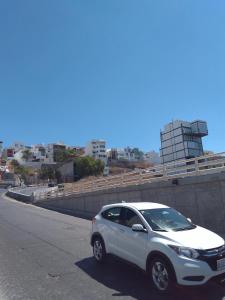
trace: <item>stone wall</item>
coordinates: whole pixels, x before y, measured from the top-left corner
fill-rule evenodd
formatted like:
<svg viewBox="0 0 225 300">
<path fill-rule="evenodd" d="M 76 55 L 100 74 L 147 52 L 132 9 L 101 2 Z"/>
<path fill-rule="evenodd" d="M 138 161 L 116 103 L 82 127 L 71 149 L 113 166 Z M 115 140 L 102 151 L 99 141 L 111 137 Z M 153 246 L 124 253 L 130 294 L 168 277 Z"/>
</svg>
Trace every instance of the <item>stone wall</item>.
<svg viewBox="0 0 225 300">
<path fill-rule="evenodd" d="M 181 212 L 187 217 L 191 218 L 193 222 L 221 234 L 225 234 L 225 173 L 189 177 L 178 179 L 177 182 L 173 180 L 119 188 L 78 195 L 69 196 L 62 198 L 51 199 L 38 202 L 36 205 L 70 214 L 87 218 L 92 218 L 100 209 L 104 205 L 123 201 L 130 202 L 148 201 L 161 203 L 175 208 Z"/>
</svg>

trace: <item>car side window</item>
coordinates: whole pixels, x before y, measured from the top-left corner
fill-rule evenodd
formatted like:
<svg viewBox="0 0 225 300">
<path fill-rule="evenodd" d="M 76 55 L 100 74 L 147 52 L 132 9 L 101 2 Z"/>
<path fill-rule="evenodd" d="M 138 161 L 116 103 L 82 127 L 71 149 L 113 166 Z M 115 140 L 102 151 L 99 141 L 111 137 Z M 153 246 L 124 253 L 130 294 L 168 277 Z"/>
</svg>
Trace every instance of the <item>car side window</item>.
<svg viewBox="0 0 225 300">
<path fill-rule="evenodd" d="M 102 217 L 108 220 L 116 223 L 120 223 L 120 217 L 121 211 L 121 207 L 114 207 L 112 208 L 111 208 L 103 212 L 102 213 Z"/>
<path fill-rule="evenodd" d="M 140 218 L 133 210 L 126 208 L 126 213 L 125 211 L 123 225 L 130 227 L 132 227 L 132 225 L 136 224 L 140 224 L 144 225 L 143 224 Z"/>
</svg>

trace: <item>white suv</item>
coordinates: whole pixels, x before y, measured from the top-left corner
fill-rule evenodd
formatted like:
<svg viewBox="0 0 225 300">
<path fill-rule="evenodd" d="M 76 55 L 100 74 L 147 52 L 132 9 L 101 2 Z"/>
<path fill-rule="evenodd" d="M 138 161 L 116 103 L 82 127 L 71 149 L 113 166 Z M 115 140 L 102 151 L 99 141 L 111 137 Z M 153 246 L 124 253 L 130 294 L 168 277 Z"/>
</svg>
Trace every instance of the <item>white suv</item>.
<svg viewBox="0 0 225 300">
<path fill-rule="evenodd" d="M 103 262 L 107 254 L 112 254 L 133 263 L 148 273 L 154 286 L 161 292 L 168 292 L 175 284 L 186 285 L 201 285 L 213 278 L 223 281 L 225 277 L 225 242 L 220 236 L 208 230 L 194 224 L 188 219 L 174 209 L 161 204 L 146 202 L 140 202 L 138 203 L 121 203 L 104 206 L 92 221 L 91 244 L 93 248 L 93 252 L 95 259 L 99 262 Z"/>
</svg>

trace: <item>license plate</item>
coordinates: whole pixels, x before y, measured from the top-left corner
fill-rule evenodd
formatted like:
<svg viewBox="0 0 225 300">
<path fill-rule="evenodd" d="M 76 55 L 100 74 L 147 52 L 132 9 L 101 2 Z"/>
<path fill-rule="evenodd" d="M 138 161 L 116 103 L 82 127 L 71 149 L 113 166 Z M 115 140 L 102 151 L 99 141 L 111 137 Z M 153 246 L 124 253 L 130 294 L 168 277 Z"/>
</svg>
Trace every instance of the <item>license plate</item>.
<svg viewBox="0 0 225 300">
<path fill-rule="evenodd" d="M 225 258 L 222 259 L 218 260 L 217 261 L 217 269 L 218 271 L 223 270 L 225 269 Z"/>
</svg>

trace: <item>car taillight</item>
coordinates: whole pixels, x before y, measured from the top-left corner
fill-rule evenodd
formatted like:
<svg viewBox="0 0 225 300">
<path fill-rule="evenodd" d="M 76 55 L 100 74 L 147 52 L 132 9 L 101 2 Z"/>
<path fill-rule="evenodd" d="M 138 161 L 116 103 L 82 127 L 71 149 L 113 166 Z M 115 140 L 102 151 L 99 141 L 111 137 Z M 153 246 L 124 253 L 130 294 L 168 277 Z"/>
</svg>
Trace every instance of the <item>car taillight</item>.
<svg viewBox="0 0 225 300">
<path fill-rule="evenodd" d="M 92 225 L 95 224 L 96 220 L 95 216 L 92 220 Z"/>
</svg>

